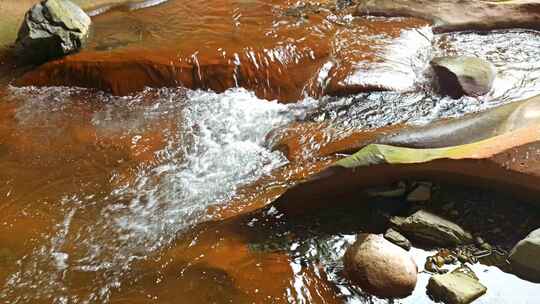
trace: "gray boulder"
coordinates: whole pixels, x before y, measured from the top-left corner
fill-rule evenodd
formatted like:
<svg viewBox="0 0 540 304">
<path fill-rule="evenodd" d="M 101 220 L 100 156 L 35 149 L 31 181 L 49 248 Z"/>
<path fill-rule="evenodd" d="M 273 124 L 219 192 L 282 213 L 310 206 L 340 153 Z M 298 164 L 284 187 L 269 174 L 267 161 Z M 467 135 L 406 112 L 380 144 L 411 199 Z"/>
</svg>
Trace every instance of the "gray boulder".
<svg viewBox="0 0 540 304">
<path fill-rule="evenodd" d="M 40 63 L 50 59 L 60 57 L 78 51 L 86 42 L 89 32 L 91 21 L 90 17 L 80 8 L 76 5 L 68 0 L 45 0 L 34 5 L 26 14 L 23 22 L 19 30 L 16 42 L 17 53 L 26 60 L 36 63 Z"/>
<path fill-rule="evenodd" d="M 490 63 L 482 59 L 474 57 L 458 56 L 456 57 L 439 57 L 432 60 L 431 64 L 437 77 L 441 93 L 448 95 L 454 98 L 458 98 L 464 95 L 473 96 L 479 96 L 487 94 L 491 90 L 496 74 L 495 67 Z"/>
<path fill-rule="evenodd" d="M 427 287 L 427 293 L 436 301 L 448 304 L 467 304 L 472 302 L 487 292 L 487 288 L 481 284 L 472 270 L 468 266 L 463 266 L 451 272 L 446 274 L 432 276 L 429 281 Z"/>
<path fill-rule="evenodd" d="M 409 296 L 416 286 L 418 269 L 416 264 L 409 254 L 403 249 L 391 243 L 379 235 L 367 234 L 362 234 L 357 236 L 357 241 L 348 249 L 345 255 L 344 260 L 345 271 L 347 276 L 352 282 L 360 287 L 365 291 L 379 297 L 385 297 L 399 298 Z"/>
<path fill-rule="evenodd" d="M 540 282 L 540 229 L 538 229 L 533 231 L 524 239 L 517 243 L 510 253 L 509 258 L 513 272 L 519 276 L 525 279 L 536 282 Z"/>
<path fill-rule="evenodd" d="M 472 243 L 473 239 L 471 234 L 456 224 L 438 216 L 423 210 L 419 210 L 407 218 L 398 217 L 394 217 L 390 219 L 391 224 L 395 226 L 397 230 L 403 233 L 410 238 L 413 239 L 424 242 L 430 245 L 451 246 Z"/>
</svg>

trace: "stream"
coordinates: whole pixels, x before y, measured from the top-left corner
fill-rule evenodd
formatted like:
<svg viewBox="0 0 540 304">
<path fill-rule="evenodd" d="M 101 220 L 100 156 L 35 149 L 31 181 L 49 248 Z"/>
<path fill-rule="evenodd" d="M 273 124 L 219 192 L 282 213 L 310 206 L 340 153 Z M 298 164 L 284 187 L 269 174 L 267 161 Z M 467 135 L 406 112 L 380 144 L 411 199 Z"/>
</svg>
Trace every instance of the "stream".
<svg viewBox="0 0 540 304">
<path fill-rule="evenodd" d="M 184 63 L 197 68 L 185 74 L 195 78 L 163 84 L 153 83 L 139 91 L 117 96 L 103 88 L 91 88 L 85 80 L 75 79 L 72 86 L 61 80 L 42 86 L 19 86 L 3 83 L 0 87 L 0 296 L 1 303 L 414 303 L 434 303 L 424 292 L 429 275 L 421 272 L 414 294 L 404 299 L 378 299 L 351 285 L 342 275 L 341 258 L 358 231 L 381 231 L 374 218 L 377 208 L 365 202 L 294 218 L 269 205 L 283 191 L 327 165 L 333 158 L 328 156 L 307 158 L 301 162 L 289 160 L 282 151 L 273 149 L 271 137 L 293 123 L 323 123 L 343 134 L 398 125 L 424 125 L 442 118 L 459 117 L 540 94 L 540 31 L 515 29 L 481 33 L 465 32 L 434 35 L 428 25 L 405 18 L 355 17 L 346 12 L 334 12 L 321 6 L 319 15 L 303 18 L 303 11 L 283 14 L 290 1 L 169 1 L 94 11 L 94 35 L 87 49 L 73 56 L 73 62 L 119 62 L 119 66 L 138 56 L 180 71 Z M 428 63 L 435 55 L 472 55 L 492 61 L 498 71 L 494 87 L 486 96 L 454 99 L 437 94 Z M 489 292 L 475 303 L 538 303 L 540 285 L 519 278 L 487 263 L 478 263 L 473 268 Z M 330 135 L 322 140 L 303 133 L 307 156 L 325 144 L 337 140 Z M 140 79 L 127 73 L 110 76 L 117 89 L 129 88 Z M 420 266 L 431 251 L 413 247 L 411 253 Z M 358 86 L 383 87 L 391 90 L 366 92 Z M 233 60 L 238 69 L 212 68 Z M 301 75 L 297 84 L 282 75 Z M 475 193 L 483 190 L 458 188 L 456 192 Z M 247 81 L 250 74 L 264 85 Z M 150 73 L 160 82 L 160 69 Z"/>
</svg>

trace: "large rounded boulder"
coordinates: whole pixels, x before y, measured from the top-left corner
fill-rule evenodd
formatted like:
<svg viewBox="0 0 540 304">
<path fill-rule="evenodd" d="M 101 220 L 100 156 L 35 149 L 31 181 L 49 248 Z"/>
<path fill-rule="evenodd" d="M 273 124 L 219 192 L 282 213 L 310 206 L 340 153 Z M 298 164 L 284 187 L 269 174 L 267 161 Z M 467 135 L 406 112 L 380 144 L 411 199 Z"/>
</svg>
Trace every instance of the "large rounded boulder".
<svg viewBox="0 0 540 304">
<path fill-rule="evenodd" d="M 22 58 L 35 63 L 40 63 L 50 59 L 60 57 L 78 51 L 86 42 L 89 32 L 91 21 L 90 17 L 79 7 L 68 0 L 45 0 L 34 5 L 26 14 L 23 22 L 19 30 L 16 42 L 17 52 Z"/>
<path fill-rule="evenodd" d="M 353 283 L 357 285 L 365 291 L 376 296 L 386 298 L 399 298 L 409 296 L 416 286 L 418 269 L 416 263 L 404 249 L 388 241 L 381 236 L 370 234 L 362 234 L 357 237 L 357 240 L 347 251 L 344 258 L 344 262 L 346 275 Z"/>
<path fill-rule="evenodd" d="M 491 90 L 496 74 L 495 67 L 490 63 L 480 58 L 463 56 L 456 56 L 454 57 L 440 57 L 434 58 L 431 62 L 434 71 L 438 82 L 439 88 L 442 94 L 448 95 L 454 98 L 458 98 L 464 95 L 473 96 L 479 96 L 487 94 Z"/>
</svg>

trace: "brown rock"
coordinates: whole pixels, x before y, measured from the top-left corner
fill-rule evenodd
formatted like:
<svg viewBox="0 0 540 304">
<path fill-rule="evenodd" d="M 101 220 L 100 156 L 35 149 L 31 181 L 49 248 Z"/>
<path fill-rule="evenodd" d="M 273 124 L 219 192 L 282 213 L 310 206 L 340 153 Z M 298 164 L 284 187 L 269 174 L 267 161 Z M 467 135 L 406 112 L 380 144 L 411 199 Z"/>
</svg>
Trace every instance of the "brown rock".
<svg viewBox="0 0 540 304">
<path fill-rule="evenodd" d="M 417 279 L 417 266 L 413 260 L 406 251 L 398 246 L 393 244 L 385 239 L 381 236 L 370 234 L 363 234 L 358 236 L 357 240 L 347 251 L 344 258 L 345 270 L 350 280 L 359 286 L 364 290 L 379 297 L 405 297 L 411 294 L 415 287 Z"/>
</svg>

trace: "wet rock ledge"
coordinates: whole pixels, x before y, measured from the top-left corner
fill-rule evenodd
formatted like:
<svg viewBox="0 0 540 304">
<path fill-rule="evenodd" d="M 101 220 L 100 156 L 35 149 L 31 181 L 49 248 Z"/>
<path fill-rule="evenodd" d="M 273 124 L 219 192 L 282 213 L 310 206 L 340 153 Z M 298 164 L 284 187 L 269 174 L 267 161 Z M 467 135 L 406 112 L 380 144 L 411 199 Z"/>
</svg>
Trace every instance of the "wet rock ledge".
<svg viewBox="0 0 540 304">
<path fill-rule="evenodd" d="M 540 3 L 534 0 L 498 1 L 454 0 L 367 0 L 359 2 L 356 15 L 393 16 L 407 16 L 420 18 L 433 21 L 433 31 L 439 33 L 455 31 L 480 30 L 482 31 L 500 29 L 517 28 L 540 29 Z"/>
<path fill-rule="evenodd" d="M 336 200 L 354 204 L 393 205 L 375 217 L 381 226 L 376 233 L 386 232 L 383 238 L 407 250 L 410 246 L 433 250 L 433 254 L 427 257 L 422 272 L 431 275 L 427 289 L 428 295 L 435 300 L 450 304 L 469 304 L 485 294 L 487 289 L 471 270 L 477 262 L 494 266 L 533 282 L 537 282 L 540 268 L 533 257 L 538 255 L 540 223 L 538 199 L 540 192 L 540 114 L 540 95 L 506 105 L 477 114 L 433 123 L 426 126 L 377 131 L 371 136 L 356 137 L 356 147 L 350 146 L 351 140 L 341 147 L 336 146 L 325 155 L 344 153 L 348 154 L 320 172 L 302 181 L 287 191 L 272 204 L 292 217 L 308 210 L 327 210 L 335 207 Z M 345 272 L 350 281 L 365 291 L 381 297 L 399 297 L 400 295 L 385 294 L 370 286 L 368 260 L 376 261 L 395 251 L 388 249 L 376 251 L 367 259 L 359 253 L 367 237 L 358 234 L 357 241 L 344 256 Z M 378 267 L 384 273 L 375 275 L 391 283 L 395 279 L 394 275 L 405 272 L 408 264 L 404 262 L 389 269 Z M 461 185 L 463 194 L 443 192 L 441 184 Z M 478 187 L 489 194 L 478 198 L 472 196 L 471 187 Z M 509 197 L 482 202 L 488 197 L 497 196 L 499 192 Z M 408 256 L 407 252 L 402 250 L 399 255 Z M 293 154 L 291 161 L 299 161 Z M 358 258 L 353 264 L 351 256 Z M 375 234 L 372 239 L 383 237 Z"/>
<path fill-rule="evenodd" d="M 344 259 L 345 267 L 348 276 L 353 281 L 361 286 L 365 290 L 375 295 L 382 297 L 405 297 L 411 294 L 416 285 L 418 268 L 414 261 L 405 250 L 391 243 L 382 237 L 377 235 L 369 234 L 358 235 L 357 241 L 348 249 Z"/>
</svg>

